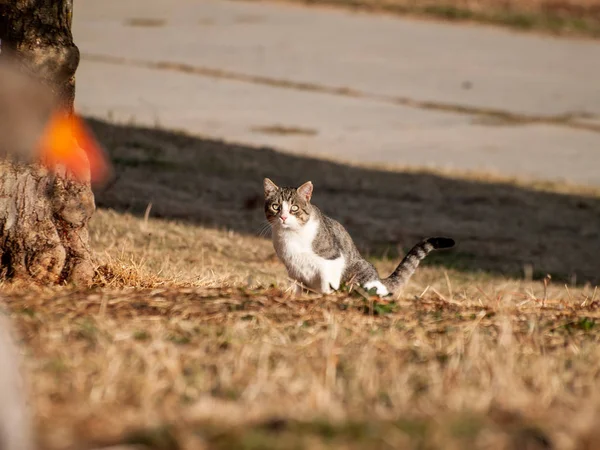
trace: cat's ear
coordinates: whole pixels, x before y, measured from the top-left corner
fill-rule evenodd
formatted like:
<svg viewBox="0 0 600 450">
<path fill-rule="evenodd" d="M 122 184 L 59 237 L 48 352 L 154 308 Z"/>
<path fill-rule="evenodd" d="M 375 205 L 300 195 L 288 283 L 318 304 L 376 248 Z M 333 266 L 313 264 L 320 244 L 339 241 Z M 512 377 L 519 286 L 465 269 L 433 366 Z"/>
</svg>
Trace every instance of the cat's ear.
<svg viewBox="0 0 600 450">
<path fill-rule="evenodd" d="M 265 178 L 263 183 L 264 187 L 264 192 L 266 198 L 276 192 L 279 188 L 277 185 L 268 178 Z"/>
<path fill-rule="evenodd" d="M 298 194 L 307 201 L 310 201 L 312 196 L 313 190 L 313 185 L 311 181 L 307 181 L 307 182 L 301 185 L 297 190 Z"/>
</svg>

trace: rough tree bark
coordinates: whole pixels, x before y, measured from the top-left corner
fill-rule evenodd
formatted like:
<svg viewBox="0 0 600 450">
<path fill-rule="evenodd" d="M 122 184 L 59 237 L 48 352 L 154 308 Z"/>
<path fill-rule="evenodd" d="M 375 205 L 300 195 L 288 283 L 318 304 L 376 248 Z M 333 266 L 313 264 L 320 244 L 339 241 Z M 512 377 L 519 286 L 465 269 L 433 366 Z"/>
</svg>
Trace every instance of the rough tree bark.
<svg viewBox="0 0 600 450">
<path fill-rule="evenodd" d="M 64 171 L 49 171 L 38 163 L 26 164 L 0 160 L 0 277 L 31 279 L 52 283 L 66 281 L 85 283 L 91 282 L 94 270 L 88 239 L 87 224 L 95 208 L 93 195 L 89 184 L 78 183 Z M 0 0 L 0 33 L 1 45 L 0 62 L 7 57 L 18 62 L 20 70 L 32 74 L 49 87 L 67 113 L 72 113 L 75 91 L 75 74 L 79 61 L 79 53 L 71 34 L 72 0 Z"/>
</svg>

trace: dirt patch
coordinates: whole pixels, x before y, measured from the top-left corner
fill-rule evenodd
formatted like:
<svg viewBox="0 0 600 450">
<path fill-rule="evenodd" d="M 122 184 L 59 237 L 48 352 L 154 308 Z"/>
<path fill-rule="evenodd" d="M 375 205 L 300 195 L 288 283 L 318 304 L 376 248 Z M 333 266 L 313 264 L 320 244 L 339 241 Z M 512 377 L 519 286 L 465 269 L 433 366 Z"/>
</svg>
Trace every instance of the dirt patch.
<svg viewBox="0 0 600 450">
<path fill-rule="evenodd" d="M 313 136 L 318 134 L 317 130 L 305 128 L 291 126 L 275 125 L 267 126 L 253 127 L 252 131 L 265 134 L 278 135 L 300 135 Z"/>
<path fill-rule="evenodd" d="M 265 17 L 258 15 L 248 14 L 244 14 L 246 15 L 239 15 L 234 18 L 235 23 L 244 24 L 251 24 L 263 22 L 265 21 Z"/>
<path fill-rule="evenodd" d="M 161 27 L 166 25 L 166 20 L 162 19 L 150 18 L 131 18 L 124 21 L 125 25 L 129 26 L 138 27 Z"/>
</svg>

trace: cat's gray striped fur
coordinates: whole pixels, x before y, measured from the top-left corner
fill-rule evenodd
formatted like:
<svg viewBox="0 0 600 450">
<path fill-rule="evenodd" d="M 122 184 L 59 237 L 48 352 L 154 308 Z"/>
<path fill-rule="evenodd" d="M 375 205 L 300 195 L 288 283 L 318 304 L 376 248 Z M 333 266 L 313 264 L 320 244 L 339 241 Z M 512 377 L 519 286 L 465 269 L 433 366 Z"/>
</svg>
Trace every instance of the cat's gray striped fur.
<svg viewBox="0 0 600 450">
<path fill-rule="evenodd" d="M 341 224 L 325 215 L 315 206 L 311 204 L 313 186 L 310 181 L 297 188 L 284 187 L 280 188 L 267 178 L 264 182 L 265 204 L 265 214 L 271 226 L 275 251 L 286 267 L 291 278 L 311 289 L 325 294 L 338 289 L 343 284 L 358 284 L 369 290 L 375 288 L 378 295 L 396 294 L 413 274 L 421 261 L 433 250 L 454 247 L 454 241 L 449 238 L 440 237 L 427 239 L 414 246 L 391 275 L 384 279 L 380 278 L 374 266 L 361 256 L 352 239 Z"/>
</svg>

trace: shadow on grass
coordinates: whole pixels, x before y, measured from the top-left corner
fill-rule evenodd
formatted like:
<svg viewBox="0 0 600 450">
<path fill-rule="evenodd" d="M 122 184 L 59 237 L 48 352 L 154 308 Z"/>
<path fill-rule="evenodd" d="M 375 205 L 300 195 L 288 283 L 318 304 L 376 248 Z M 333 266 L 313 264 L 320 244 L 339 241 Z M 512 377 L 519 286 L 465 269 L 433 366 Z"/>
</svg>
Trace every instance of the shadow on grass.
<svg viewBox="0 0 600 450">
<path fill-rule="evenodd" d="M 313 202 L 327 214 L 340 221 L 349 231 L 364 254 L 374 258 L 395 258 L 423 237 L 437 235 L 452 236 L 458 243 L 456 250 L 431 255 L 426 263 L 467 271 L 485 271 L 522 276 L 524 267 L 531 264 L 535 278 L 551 273 L 555 279 L 569 280 L 574 273 L 577 283 L 600 281 L 600 198 L 544 192 L 507 184 L 461 180 L 428 173 L 393 172 L 352 166 L 278 152 L 268 148 L 256 148 L 196 137 L 176 132 L 126 125 L 115 125 L 90 118 L 90 125 L 111 156 L 117 172 L 116 181 L 96 196 L 98 206 L 142 216 L 151 202 L 151 217 L 174 219 L 256 235 L 264 224 L 262 178 L 269 177 L 278 184 L 296 186 L 307 180 L 312 180 L 315 186 Z"/>
</svg>

